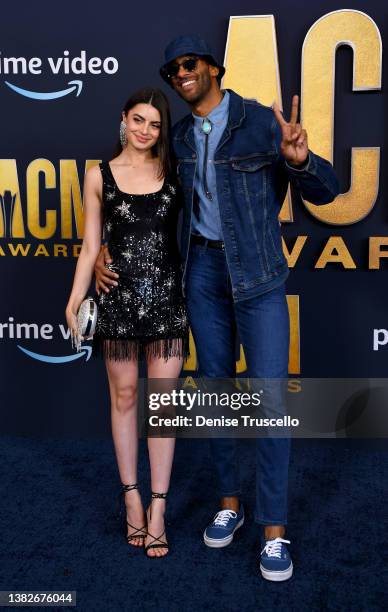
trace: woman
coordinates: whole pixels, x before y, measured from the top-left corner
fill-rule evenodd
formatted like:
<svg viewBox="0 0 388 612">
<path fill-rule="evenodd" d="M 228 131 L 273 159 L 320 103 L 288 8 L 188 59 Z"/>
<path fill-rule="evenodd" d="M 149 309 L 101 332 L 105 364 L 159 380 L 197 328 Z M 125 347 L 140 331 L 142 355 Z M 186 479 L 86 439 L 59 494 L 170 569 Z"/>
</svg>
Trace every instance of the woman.
<svg viewBox="0 0 388 612">
<path fill-rule="evenodd" d="M 100 250 L 102 229 L 114 259 L 114 269 L 120 273 L 120 286 L 113 287 L 108 294 L 101 292 L 98 299 L 98 321 L 92 352 L 104 354 L 110 388 L 112 432 L 126 509 L 126 539 L 133 546 L 144 546 L 149 558 L 167 555 L 168 549 L 164 526 L 165 500 L 169 485 L 175 442 L 173 438 L 148 438 L 152 494 L 151 503 L 145 515 L 137 484 L 137 466 L 138 442 L 136 409 L 139 359 L 145 356 L 149 378 L 177 379 L 188 350 L 188 325 L 181 290 L 180 258 L 176 239 L 177 219 L 180 204 L 170 145 L 170 115 L 167 99 L 160 90 L 147 88 L 136 92 L 125 105 L 120 126 L 120 153 L 110 162 L 93 167 L 85 174 L 84 193 L 85 228 L 83 242 L 66 311 L 68 326 L 75 333 L 77 311 L 90 286 L 94 264 Z"/>
</svg>

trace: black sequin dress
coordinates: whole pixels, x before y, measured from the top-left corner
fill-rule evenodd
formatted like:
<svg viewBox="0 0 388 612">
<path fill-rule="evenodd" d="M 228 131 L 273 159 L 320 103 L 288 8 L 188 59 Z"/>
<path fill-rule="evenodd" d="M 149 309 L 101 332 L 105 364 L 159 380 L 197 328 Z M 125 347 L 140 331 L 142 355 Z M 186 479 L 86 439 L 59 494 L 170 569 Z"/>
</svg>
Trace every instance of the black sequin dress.
<svg viewBox="0 0 388 612">
<path fill-rule="evenodd" d="M 108 162 L 100 164 L 103 180 L 103 212 L 104 234 L 113 262 L 108 267 L 119 274 L 118 286 L 110 289 L 109 293 L 101 292 L 97 298 L 98 310 L 97 328 L 93 340 L 93 355 L 101 354 L 112 360 L 126 360 L 153 355 L 166 359 L 172 356 L 187 357 L 189 344 L 189 329 L 181 287 L 182 275 L 181 262 L 176 236 L 178 215 L 181 202 L 176 182 L 166 178 L 160 191 L 141 195 L 129 194 L 119 191 Z"/>
</svg>

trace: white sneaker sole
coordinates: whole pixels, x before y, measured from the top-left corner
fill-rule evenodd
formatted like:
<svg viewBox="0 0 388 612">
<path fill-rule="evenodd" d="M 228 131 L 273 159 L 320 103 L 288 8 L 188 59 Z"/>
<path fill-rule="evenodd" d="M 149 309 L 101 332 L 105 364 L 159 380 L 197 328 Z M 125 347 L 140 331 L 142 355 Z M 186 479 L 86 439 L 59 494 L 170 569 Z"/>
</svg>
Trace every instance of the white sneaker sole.
<svg viewBox="0 0 388 612">
<path fill-rule="evenodd" d="M 262 575 L 264 579 L 271 581 L 283 581 L 287 580 L 292 577 L 293 571 L 293 566 L 292 561 L 290 567 L 285 570 L 281 571 L 274 571 L 266 570 L 260 563 L 260 570 Z"/>
<path fill-rule="evenodd" d="M 228 546 L 233 540 L 234 535 L 237 530 L 243 525 L 244 521 L 244 516 L 237 524 L 232 534 L 226 538 L 220 539 L 216 539 L 210 538 L 206 536 L 206 529 L 203 535 L 204 543 L 209 547 L 220 548 Z"/>
</svg>

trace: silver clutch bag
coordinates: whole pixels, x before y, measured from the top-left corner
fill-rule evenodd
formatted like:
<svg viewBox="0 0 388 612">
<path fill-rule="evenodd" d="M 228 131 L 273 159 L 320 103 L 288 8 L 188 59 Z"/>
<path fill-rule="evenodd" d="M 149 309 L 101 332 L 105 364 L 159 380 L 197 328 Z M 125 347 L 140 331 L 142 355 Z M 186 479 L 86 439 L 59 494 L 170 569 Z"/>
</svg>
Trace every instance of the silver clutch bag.
<svg viewBox="0 0 388 612">
<path fill-rule="evenodd" d="M 78 352 L 80 352 L 83 339 L 84 340 L 92 340 L 96 328 L 97 318 L 97 305 L 92 297 L 86 297 L 80 305 L 77 315 L 77 333 L 75 337 L 73 337 L 74 346 Z"/>
</svg>

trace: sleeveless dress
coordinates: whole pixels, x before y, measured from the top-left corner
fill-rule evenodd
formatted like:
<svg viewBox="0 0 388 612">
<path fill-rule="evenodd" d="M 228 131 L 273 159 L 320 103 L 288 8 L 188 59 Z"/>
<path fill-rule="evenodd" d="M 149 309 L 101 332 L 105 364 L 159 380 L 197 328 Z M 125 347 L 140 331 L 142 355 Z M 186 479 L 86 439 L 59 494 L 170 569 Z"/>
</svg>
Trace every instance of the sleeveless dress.
<svg viewBox="0 0 388 612">
<path fill-rule="evenodd" d="M 108 162 L 100 164 L 103 180 L 103 222 L 104 234 L 113 262 L 107 266 L 119 274 L 118 286 L 110 288 L 109 294 L 102 291 L 97 297 L 98 313 L 96 331 L 93 338 L 93 355 L 103 354 L 107 359 L 122 360 L 152 356 L 167 358 L 174 356 L 186 358 L 189 351 L 189 330 L 185 305 L 182 293 L 182 268 L 176 233 L 181 199 L 176 180 L 166 178 L 161 189 L 157 192 L 140 195 L 124 193 L 118 188 Z"/>
</svg>

